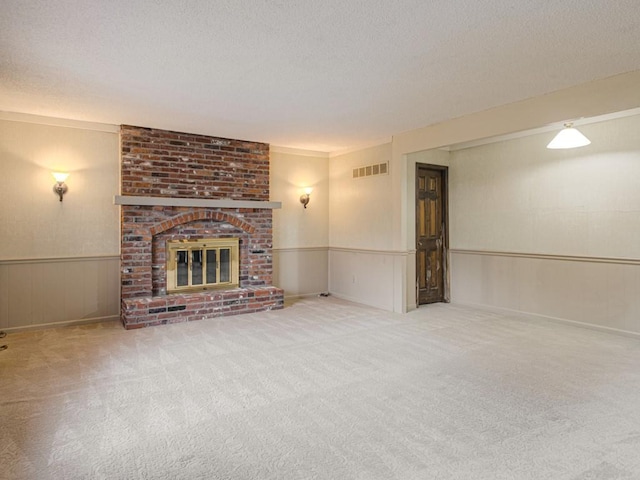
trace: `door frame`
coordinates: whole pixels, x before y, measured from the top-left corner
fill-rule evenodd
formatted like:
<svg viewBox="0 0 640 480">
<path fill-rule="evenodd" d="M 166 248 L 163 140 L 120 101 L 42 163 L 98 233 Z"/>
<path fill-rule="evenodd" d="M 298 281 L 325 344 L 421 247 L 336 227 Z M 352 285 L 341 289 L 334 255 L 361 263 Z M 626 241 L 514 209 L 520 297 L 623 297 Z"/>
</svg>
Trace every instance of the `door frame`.
<svg viewBox="0 0 640 480">
<path fill-rule="evenodd" d="M 450 303 L 450 267 L 449 240 L 449 199 L 448 195 L 449 191 L 448 176 L 449 167 L 447 166 L 416 162 L 414 173 L 414 216 L 413 223 L 417 228 L 418 202 L 417 194 L 418 170 L 421 168 L 440 171 L 442 176 L 442 196 L 443 240 L 442 262 L 443 288 L 443 303 Z M 415 294 L 416 309 L 422 305 L 419 303 L 418 260 L 418 256 L 416 253 L 415 258 L 416 279 L 415 277 Z M 418 231 L 415 227 L 414 238 L 414 251 L 417 252 L 418 248 L 417 242 L 418 238 Z"/>
</svg>

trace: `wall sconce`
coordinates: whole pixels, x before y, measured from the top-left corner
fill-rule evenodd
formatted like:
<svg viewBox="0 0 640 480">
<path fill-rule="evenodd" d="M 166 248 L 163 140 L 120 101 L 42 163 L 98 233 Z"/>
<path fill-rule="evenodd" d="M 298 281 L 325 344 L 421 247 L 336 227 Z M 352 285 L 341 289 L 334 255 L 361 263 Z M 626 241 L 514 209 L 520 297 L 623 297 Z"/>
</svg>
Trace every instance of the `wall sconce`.
<svg viewBox="0 0 640 480">
<path fill-rule="evenodd" d="M 54 192 L 59 195 L 60 203 L 63 199 L 63 195 L 67 192 L 68 188 L 64 182 L 68 177 L 70 173 L 58 172 L 53 172 L 52 174 L 56 181 L 56 183 L 53 188 Z"/>
<path fill-rule="evenodd" d="M 303 205 L 306 210 L 308 204 L 310 200 L 310 195 L 312 191 L 312 188 L 305 188 L 304 191 L 305 193 L 300 196 L 300 201 Z"/>
<path fill-rule="evenodd" d="M 547 146 L 548 149 L 564 149 L 575 148 L 585 146 L 591 144 L 590 140 L 574 127 L 572 123 L 565 123 L 563 128 L 551 141 Z"/>
</svg>

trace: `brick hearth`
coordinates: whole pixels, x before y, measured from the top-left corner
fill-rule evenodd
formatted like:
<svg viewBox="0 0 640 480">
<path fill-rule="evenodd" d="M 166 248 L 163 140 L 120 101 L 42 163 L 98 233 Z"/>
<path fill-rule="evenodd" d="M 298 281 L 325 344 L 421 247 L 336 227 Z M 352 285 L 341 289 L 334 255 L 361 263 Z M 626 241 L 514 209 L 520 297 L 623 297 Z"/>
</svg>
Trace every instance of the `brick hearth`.
<svg viewBox="0 0 640 480">
<path fill-rule="evenodd" d="M 126 329 L 278 308 L 283 307 L 283 291 L 272 285 L 272 211 L 264 208 L 246 208 L 246 201 L 269 201 L 269 146 L 265 144 L 129 126 L 121 126 L 122 168 L 122 196 L 179 199 L 244 200 L 243 208 L 226 208 L 132 205 L 122 205 L 121 276 L 122 320 Z M 239 287 L 231 290 L 212 290 L 166 295 L 165 256 L 166 240 L 219 238 L 235 237 L 240 239 L 240 270 Z"/>
<path fill-rule="evenodd" d="M 282 308 L 282 290 L 275 287 L 248 287 L 222 291 L 211 291 L 183 294 L 175 294 L 152 297 L 138 297 L 122 300 L 122 316 L 125 327 L 129 329 L 210 318 Z"/>
</svg>

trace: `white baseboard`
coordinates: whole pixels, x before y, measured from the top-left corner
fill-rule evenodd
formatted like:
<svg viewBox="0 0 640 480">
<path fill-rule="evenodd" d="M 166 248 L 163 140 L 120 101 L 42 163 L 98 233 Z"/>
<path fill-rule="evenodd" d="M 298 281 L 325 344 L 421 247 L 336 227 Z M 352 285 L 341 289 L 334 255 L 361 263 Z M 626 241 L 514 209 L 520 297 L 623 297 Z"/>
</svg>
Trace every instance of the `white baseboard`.
<svg viewBox="0 0 640 480">
<path fill-rule="evenodd" d="M 327 293 L 325 292 L 306 293 L 304 294 L 296 294 L 290 295 L 286 294 L 286 290 L 285 293 L 284 297 L 285 301 L 290 300 L 294 300 L 298 299 L 316 297 L 320 296 L 321 293 Z"/>
<path fill-rule="evenodd" d="M 1 328 L 2 331 L 9 333 L 14 333 L 35 330 L 64 327 L 106 322 L 116 321 L 120 321 L 120 316 L 107 316 L 105 317 L 98 317 L 86 319 L 72 320 L 57 322 L 38 324 L 15 327 L 11 327 Z"/>
<path fill-rule="evenodd" d="M 606 333 L 630 337 L 640 339 L 640 333 L 636 332 L 609 327 L 583 322 L 557 317 L 549 316 L 516 310 L 512 309 L 481 304 L 455 302 L 450 304 L 470 307 L 490 311 L 499 311 L 520 316 L 528 320 L 537 321 L 546 321 L 561 324 L 598 331 Z"/>
<path fill-rule="evenodd" d="M 361 305 L 380 309 L 386 311 L 392 311 L 382 306 L 370 304 L 363 302 L 363 300 L 338 293 L 330 292 L 330 295 L 336 298 L 354 303 Z"/>
</svg>

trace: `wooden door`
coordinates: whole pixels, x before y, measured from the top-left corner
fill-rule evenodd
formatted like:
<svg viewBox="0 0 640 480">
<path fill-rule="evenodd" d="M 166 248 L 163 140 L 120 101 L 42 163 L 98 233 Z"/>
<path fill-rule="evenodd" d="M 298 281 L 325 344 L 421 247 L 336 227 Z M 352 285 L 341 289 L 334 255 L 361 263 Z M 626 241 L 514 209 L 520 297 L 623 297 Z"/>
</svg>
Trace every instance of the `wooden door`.
<svg viewBox="0 0 640 480">
<path fill-rule="evenodd" d="M 441 167 L 417 164 L 416 169 L 416 256 L 417 290 L 418 304 L 441 302 L 445 300 L 445 273 L 446 209 L 446 167 Z"/>
</svg>

